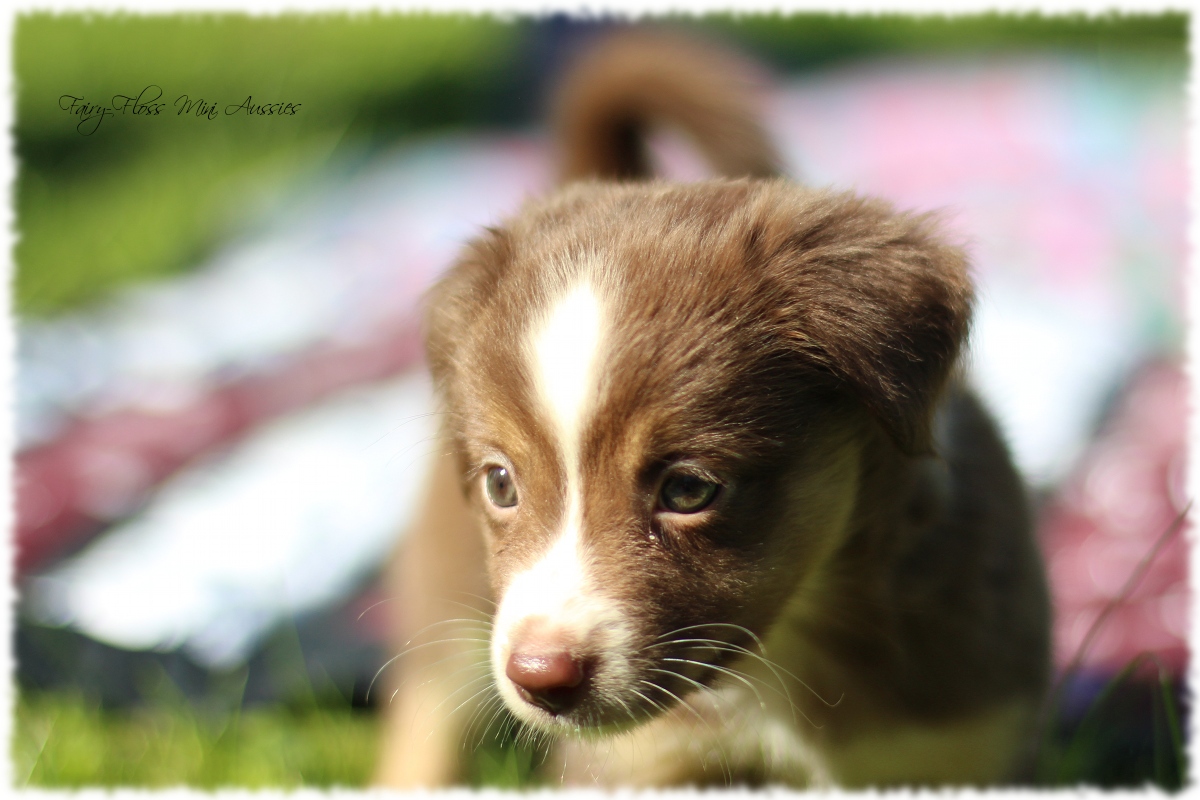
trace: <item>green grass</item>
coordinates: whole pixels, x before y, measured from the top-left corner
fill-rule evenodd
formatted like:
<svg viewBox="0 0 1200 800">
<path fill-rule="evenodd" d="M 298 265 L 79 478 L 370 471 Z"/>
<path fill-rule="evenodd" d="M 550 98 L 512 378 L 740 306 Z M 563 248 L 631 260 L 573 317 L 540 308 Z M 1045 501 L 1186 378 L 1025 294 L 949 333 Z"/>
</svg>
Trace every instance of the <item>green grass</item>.
<svg viewBox="0 0 1200 800">
<path fill-rule="evenodd" d="M 836 62 L 887 55 L 980 54 L 1057 51 L 1103 59 L 1139 53 L 1179 60 L 1186 59 L 1188 18 L 1184 13 L 1087 15 L 1080 13 L 1058 15 L 997 13 L 963 15 L 894 13 L 864 15 L 808 13 L 796 14 L 721 14 L 710 17 L 706 23 L 740 41 L 783 69 L 820 67 Z"/>
<path fill-rule="evenodd" d="M 206 712 L 179 701 L 160 701 L 131 709 L 106 711 L 78 694 L 21 692 L 17 698 L 12 753 L 16 786 L 64 788 L 125 786 L 155 788 L 183 785 L 201 788 L 238 787 L 360 787 L 369 785 L 379 744 L 379 715 L 331 703 Z M 1079 721 L 1052 719 L 1036 755 L 1035 785 L 1050 788 L 1087 784 L 1109 788 L 1153 784 L 1174 792 L 1186 784 L 1187 766 L 1177 688 L 1160 668 L 1146 679 L 1145 667 L 1155 662 L 1150 658 L 1138 659 L 1106 685 Z M 473 785 L 500 788 L 529 788 L 537 785 L 533 766 L 539 759 L 532 751 L 489 738 L 476 752 L 469 778 Z M 1151 747 L 1144 747 L 1145 729 L 1130 727 L 1130 720 L 1146 713 L 1149 706 Z"/>
<path fill-rule="evenodd" d="M 247 709 L 202 709 L 175 701 L 160 701 L 125 709 L 105 709 L 76 692 L 20 692 L 16 697 L 14 733 L 10 747 L 16 787 L 62 788 L 103 787 L 163 788 L 183 785 L 203 789 L 223 788 L 368 787 L 380 747 L 381 715 L 340 703 L 303 703 Z M 467 779 L 472 786 L 499 788 L 527 788 L 536 785 L 533 766 L 541 757 L 531 749 L 515 747 L 509 738 L 487 737 L 475 748 Z"/>
<path fill-rule="evenodd" d="M 14 300 L 19 314 L 47 314 L 93 300 L 112 287 L 190 268 L 221 242 L 245 230 L 275 200 L 375 144 L 419 131 L 473 121 L 494 93 L 495 65 L 513 60 L 518 28 L 487 17 L 379 14 L 264 17 L 225 15 L 36 14 L 19 16 L 14 37 L 18 171 L 15 196 L 18 230 Z M 135 95 L 149 85 L 161 86 L 164 109 L 155 117 L 113 116 L 87 137 L 75 130 L 77 120 L 58 106 L 64 93 L 105 104 L 116 94 Z M 251 118 L 220 116 L 212 120 L 177 114 L 173 103 L 182 94 L 227 106 L 245 101 L 301 103 L 296 116 Z"/>
<path fill-rule="evenodd" d="M 236 714 L 220 714 L 208 718 L 189 708 L 152 705 L 124 711 L 105 711 L 77 695 L 22 694 L 18 697 L 12 751 L 15 785 L 64 788 L 131 786 L 157 788 L 185 785 L 202 788 L 236 787 L 364 786 L 374 767 L 378 737 L 375 715 L 345 709 L 311 708 L 299 710 L 265 708 Z"/>
<path fill-rule="evenodd" d="M 1154 656 L 1147 654 L 1134 659 L 1102 688 L 1080 718 L 1067 726 L 1061 717 L 1052 717 L 1038 748 L 1035 769 L 1036 784 L 1046 787 L 1066 787 L 1083 783 L 1110 788 L 1150 783 L 1175 792 L 1186 784 L 1188 765 L 1178 700 L 1180 688 Z M 1129 721 L 1139 717 L 1149 723 L 1150 747 L 1138 741 L 1138 731 L 1130 728 Z M 1139 732 L 1144 739 L 1146 730 Z"/>
<path fill-rule="evenodd" d="M 149 148 L 143 156 L 113 169 L 97 170 L 85 180 L 65 182 L 30 170 L 21 176 L 18 208 L 21 238 L 17 245 L 16 304 L 20 313 L 48 312 L 71 307 L 100 296 L 111 287 L 170 274 L 202 258 L 222 237 L 235 235 L 245 227 L 241 223 L 255 211 L 268 206 L 328 159 L 341 139 L 335 131 L 293 131 L 271 141 L 246 138 L 237 142 L 221 136 L 211 141 L 164 141 Z M 167 183 L 146 203 L 146 188 L 160 182 Z"/>
</svg>

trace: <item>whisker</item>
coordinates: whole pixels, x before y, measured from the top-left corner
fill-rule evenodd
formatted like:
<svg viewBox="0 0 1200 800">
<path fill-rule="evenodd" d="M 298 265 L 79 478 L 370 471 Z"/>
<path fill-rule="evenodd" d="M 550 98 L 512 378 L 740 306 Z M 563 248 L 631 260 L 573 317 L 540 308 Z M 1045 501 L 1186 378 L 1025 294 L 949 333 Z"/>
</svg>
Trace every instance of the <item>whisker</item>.
<svg viewBox="0 0 1200 800">
<path fill-rule="evenodd" d="M 517 747 L 535 747 L 540 745 L 536 738 L 542 733 L 535 728 L 527 725 L 521 725 L 519 728 L 514 740 Z"/>
<path fill-rule="evenodd" d="M 403 469 L 408 470 L 428 460 L 447 457 L 455 455 L 455 451 L 440 451 L 435 448 L 415 455 L 403 464 Z M 390 467 L 393 461 L 402 456 L 412 447 L 404 451 L 393 456 L 386 462 L 385 466 Z"/>
<path fill-rule="evenodd" d="M 712 697 L 717 701 L 721 699 L 718 693 L 711 688 L 692 678 L 681 673 L 672 670 L 659 668 L 650 668 L 650 671 L 679 678 L 692 684 L 699 690 Z M 717 702 L 713 704 L 718 714 L 722 714 L 722 710 Z M 722 717 L 722 722 L 725 722 L 724 717 Z"/>
<path fill-rule="evenodd" d="M 404 646 L 407 647 L 415 641 L 423 634 L 431 630 L 440 626 L 454 624 L 462 624 L 469 631 L 490 631 L 492 626 L 490 622 L 486 622 L 478 619 L 464 618 L 455 618 L 442 620 L 432 623 L 422 628 L 412 635 L 409 639 L 405 641 Z"/>
<path fill-rule="evenodd" d="M 441 434 L 434 434 L 429 436 L 423 437 L 405 447 L 388 458 L 384 466 L 389 468 L 395 460 L 404 456 L 411 452 L 416 447 L 438 441 L 442 439 Z M 433 455 L 437 449 L 421 454 L 423 455 L 413 459 L 413 464 L 422 457 Z"/>
<path fill-rule="evenodd" d="M 756 659 L 769 669 L 786 689 L 786 684 L 778 673 L 782 672 L 804 688 L 827 707 L 834 708 L 838 706 L 844 698 L 844 693 L 836 702 L 830 702 L 814 689 L 808 683 L 765 655 L 755 652 L 735 643 L 719 640 L 696 638 L 680 639 L 653 643 L 644 647 L 643 650 L 685 643 L 704 643 L 710 646 L 719 645 L 724 648 L 735 651 Z M 723 623 L 710 623 L 710 625 L 733 627 L 754 635 L 740 626 Z M 675 633 L 705 626 L 691 626 L 679 629 Z M 754 637 L 761 648 L 761 641 Z"/>
<path fill-rule="evenodd" d="M 664 706 L 654 701 L 636 689 L 630 687 L 630 691 L 650 705 L 654 707 L 663 713 L 667 713 L 667 708 Z M 646 681 L 641 681 L 642 683 L 646 683 L 650 685 L 654 685 Z"/>
<path fill-rule="evenodd" d="M 492 709 L 503 710 L 503 701 L 498 693 L 494 693 L 476 708 L 464 729 L 467 735 L 463 738 L 463 748 L 473 738 L 476 745 L 472 748 L 472 752 L 477 752 L 479 747 L 486 741 L 488 732 L 497 716 Z M 487 719 L 481 730 L 477 729 L 478 724 L 486 715 Z"/>
<path fill-rule="evenodd" d="M 482 675 L 465 683 L 450 693 L 431 709 L 431 714 L 434 713 L 458 693 L 462 691 L 470 688 L 482 682 L 485 684 L 482 689 L 474 693 L 448 713 L 447 717 L 452 716 L 466 704 L 493 686 L 490 679 L 490 674 L 486 675 Z"/>
<path fill-rule="evenodd" d="M 490 711 L 490 715 L 484 725 L 484 730 L 479 743 L 477 743 L 476 748 L 486 739 L 487 731 L 492 729 L 493 724 L 502 717 L 505 709 L 504 699 L 498 694 L 495 694 L 484 707 L 483 713 L 486 714 Z M 499 742 L 502 729 L 497 729 L 494 739 Z"/>
<path fill-rule="evenodd" d="M 472 662 L 445 675 L 436 675 L 418 684 L 418 688 L 422 687 L 439 680 L 446 680 L 454 676 L 470 670 L 490 670 L 490 666 L 486 663 Z M 453 656 L 449 656 L 431 664 L 423 666 L 422 671 L 430 669 L 447 660 L 464 655 L 474 655 L 476 654 L 468 650 Z"/>
<path fill-rule="evenodd" d="M 440 415 L 449 415 L 451 412 L 443 411 L 430 411 L 417 414 L 411 415 L 398 422 L 381 435 L 374 441 L 365 447 L 363 451 L 364 453 L 398 432 L 402 428 L 418 420 Z"/>
<path fill-rule="evenodd" d="M 399 595 L 385 598 L 374 603 L 369 606 L 360 613 L 356 619 L 356 621 L 361 621 L 366 614 L 377 607 L 384 604 L 400 599 Z"/>
<path fill-rule="evenodd" d="M 453 709 L 446 717 L 452 716 L 465 705 L 481 695 L 489 691 L 493 687 L 489 683 L 471 695 L 465 700 Z M 465 684 L 449 696 L 438 703 L 430 713 L 433 713 L 455 694 L 462 689 L 470 688 L 473 684 L 477 683 L 479 679 Z M 432 729 L 425 737 L 426 743 L 435 731 Z"/>
<path fill-rule="evenodd" d="M 765 703 L 760 693 L 747 677 L 735 670 L 715 664 L 688 659 L 673 657 L 666 657 L 662 661 L 689 664 L 711 669 L 727 675 L 740 681 L 752 691 L 759 701 L 760 707 L 765 710 Z M 774 689 L 778 694 L 784 694 L 764 683 L 765 687 Z"/>
<path fill-rule="evenodd" d="M 751 630 L 743 626 L 730 623 L 712 622 L 682 627 L 656 637 L 656 641 L 678 634 L 694 630 L 709 628 L 727 628 L 746 635 L 756 644 L 761 652 L 765 653 L 766 649 L 760 638 Z"/>
<path fill-rule="evenodd" d="M 452 604 L 468 610 L 480 615 L 477 621 L 484 622 L 490 626 L 493 624 L 494 611 L 495 603 L 480 595 L 476 595 L 466 592 L 460 592 L 460 594 L 480 600 L 489 603 L 493 609 L 482 609 L 468 603 L 443 597 L 444 602 Z"/>
<path fill-rule="evenodd" d="M 814 721 L 797 706 L 791 695 L 787 685 L 771 660 L 736 645 L 726 644 L 720 647 L 713 644 L 705 644 L 707 648 L 737 653 L 757 659 L 761 663 L 769 670 L 779 685 L 779 689 L 761 679 L 743 672 L 740 674 L 779 694 L 786 700 L 794 723 L 797 722 L 796 715 L 798 714 L 811 724 L 819 728 Z M 730 668 L 721 667 L 717 665 L 711 665 L 716 669 L 723 671 Z M 805 688 L 809 688 L 804 682 L 800 681 Z M 824 700 L 817 695 L 818 699 Z"/>
<path fill-rule="evenodd" d="M 411 647 L 407 647 L 399 653 L 385 661 L 373 676 L 364 699 L 368 699 L 374 684 L 388 667 L 403 657 L 424 648 L 441 644 L 447 644 L 455 642 L 465 642 L 486 643 L 489 639 L 470 637 L 455 637 L 436 640 Z M 468 652 L 477 652 L 475 649 Z M 487 648 L 479 648 L 482 650 Z"/>
<path fill-rule="evenodd" d="M 638 722 L 631 707 L 629 705 L 620 695 L 615 695 L 613 698 L 616 702 L 620 704 L 622 708 L 630 718 L 631 724 L 636 724 Z"/>
</svg>

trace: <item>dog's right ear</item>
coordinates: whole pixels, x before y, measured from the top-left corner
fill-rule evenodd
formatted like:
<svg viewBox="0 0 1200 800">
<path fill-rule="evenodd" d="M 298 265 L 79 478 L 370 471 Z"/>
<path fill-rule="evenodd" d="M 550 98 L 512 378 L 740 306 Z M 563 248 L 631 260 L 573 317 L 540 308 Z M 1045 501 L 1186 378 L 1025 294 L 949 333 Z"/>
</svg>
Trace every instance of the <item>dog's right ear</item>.
<svg viewBox="0 0 1200 800">
<path fill-rule="evenodd" d="M 932 453 L 932 412 L 967 337 L 973 294 L 964 252 L 942 241 L 932 216 L 897 214 L 885 203 L 847 194 L 810 198 L 789 208 L 787 202 L 776 205 L 767 221 L 750 231 L 747 249 L 758 252 L 786 299 L 777 310 L 781 338 L 808 363 L 851 392 L 881 424 L 902 451 L 912 456 Z"/>
<path fill-rule="evenodd" d="M 437 389 L 444 395 L 448 382 L 458 367 L 460 360 L 459 347 L 464 338 L 481 318 L 481 310 L 495 295 L 495 285 L 512 255 L 511 239 L 506 229 L 489 227 L 482 236 L 468 243 L 459 258 L 431 288 L 425 298 L 424 337 L 427 361 Z"/>
</svg>

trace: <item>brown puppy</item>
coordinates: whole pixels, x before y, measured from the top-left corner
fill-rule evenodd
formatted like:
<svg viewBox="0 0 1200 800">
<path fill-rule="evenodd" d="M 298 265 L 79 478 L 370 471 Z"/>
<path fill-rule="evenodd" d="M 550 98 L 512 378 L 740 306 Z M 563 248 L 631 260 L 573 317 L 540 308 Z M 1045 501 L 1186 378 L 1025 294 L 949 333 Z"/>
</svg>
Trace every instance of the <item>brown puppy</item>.
<svg viewBox="0 0 1200 800">
<path fill-rule="evenodd" d="M 1042 568 L 1018 477 L 993 422 L 953 375 L 968 327 L 972 294 L 963 254 L 939 238 L 933 219 L 896 212 L 882 201 L 809 189 L 774 176 L 778 159 L 752 115 L 737 60 L 670 38 L 624 35 L 597 48 L 566 81 L 559 114 L 567 186 L 472 243 L 431 294 L 427 351 L 445 417 L 449 456 L 440 460 L 426 511 L 396 565 L 405 649 L 389 675 L 397 682 L 379 779 L 393 785 L 443 785 L 460 779 L 466 731 L 486 729 L 506 713 L 558 742 L 545 773 L 554 781 L 607 784 L 784 783 L 795 785 L 986 784 L 1010 778 L 1047 680 L 1049 615 Z M 726 178 L 683 185 L 646 181 L 645 129 L 657 121 L 682 127 Z"/>
</svg>

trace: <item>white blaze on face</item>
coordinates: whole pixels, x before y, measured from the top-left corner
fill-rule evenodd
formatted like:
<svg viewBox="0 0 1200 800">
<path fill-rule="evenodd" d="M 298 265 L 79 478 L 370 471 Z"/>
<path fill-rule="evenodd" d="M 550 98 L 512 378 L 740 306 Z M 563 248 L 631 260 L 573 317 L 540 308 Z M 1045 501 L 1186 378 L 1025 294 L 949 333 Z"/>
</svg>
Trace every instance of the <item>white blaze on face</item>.
<svg viewBox="0 0 1200 800">
<path fill-rule="evenodd" d="M 541 326 L 533 326 L 527 349 L 543 414 L 547 416 L 566 475 L 563 519 L 551 521 L 553 540 L 549 548 L 532 567 L 514 576 L 501 600 L 496 617 L 492 647 L 493 667 L 503 694 L 517 706 L 522 705 L 503 676 L 513 632 L 529 618 L 542 618 L 554 628 L 565 630 L 579 643 L 593 641 L 597 630 L 606 629 L 605 639 L 621 624 L 619 612 L 609 599 L 595 593 L 584 546 L 581 541 L 580 454 L 586 422 L 598 391 L 605 323 L 602 301 L 595 291 L 587 282 L 576 285 L 552 305 Z"/>
<path fill-rule="evenodd" d="M 584 417 L 598 384 L 596 370 L 602 337 L 603 316 L 599 298 L 588 284 L 582 283 L 567 293 L 552 310 L 543 328 L 534 335 L 533 350 L 538 389 L 553 418 L 569 475 L 577 484 L 579 447 Z"/>
</svg>

